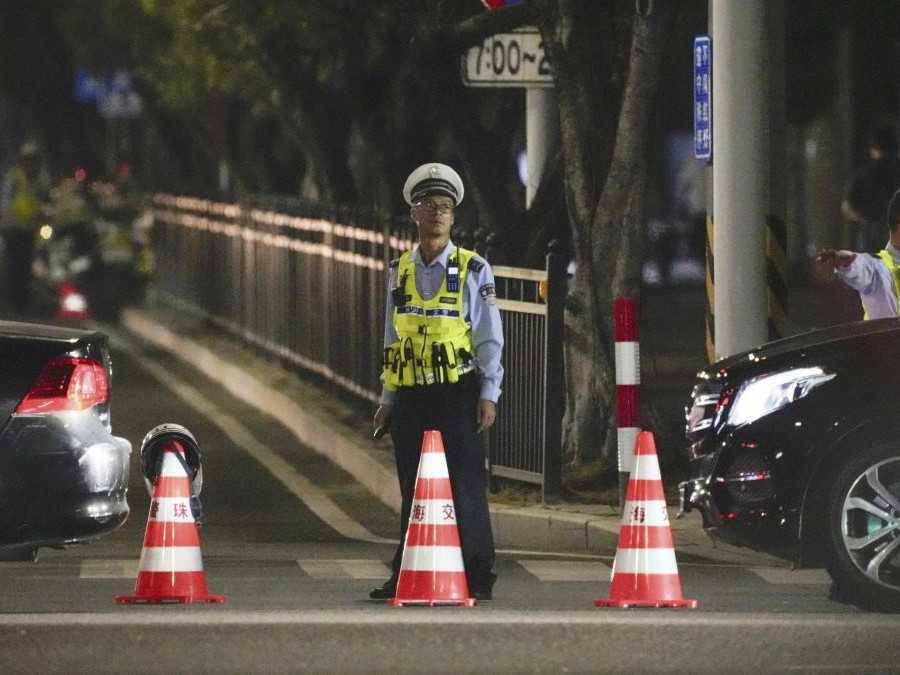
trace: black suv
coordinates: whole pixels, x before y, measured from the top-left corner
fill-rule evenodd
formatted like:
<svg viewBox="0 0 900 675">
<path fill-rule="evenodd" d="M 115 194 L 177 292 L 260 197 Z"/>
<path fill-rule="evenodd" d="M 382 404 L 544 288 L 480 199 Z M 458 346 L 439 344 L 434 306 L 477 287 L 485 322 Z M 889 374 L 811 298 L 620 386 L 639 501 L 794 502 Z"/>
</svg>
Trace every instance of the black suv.
<svg viewBox="0 0 900 675">
<path fill-rule="evenodd" d="M 790 552 L 801 566 L 824 563 L 841 595 L 868 609 L 900 610 L 900 318 L 844 324 L 773 342 L 709 365 L 698 374 L 685 415 L 691 478 L 680 486 L 684 510 L 700 509 L 706 527 L 731 541 L 778 553 Z"/>
</svg>

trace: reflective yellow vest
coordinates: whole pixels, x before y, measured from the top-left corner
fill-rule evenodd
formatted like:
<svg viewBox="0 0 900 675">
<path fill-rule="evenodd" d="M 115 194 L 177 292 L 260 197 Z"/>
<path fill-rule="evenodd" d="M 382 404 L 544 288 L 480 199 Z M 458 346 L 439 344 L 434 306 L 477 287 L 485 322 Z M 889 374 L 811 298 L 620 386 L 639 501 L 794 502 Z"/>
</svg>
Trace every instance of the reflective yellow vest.
<svg viewBox="0 0 900 675">
<path fill-rule="evenodd" d="M 21 227 L 30 227 L 37 223 L 40 213 L 40 203 L 32 184 L 23 170 L 15 168 L 12 175 L 13 185 L 13 195 L 11 207 L 11 211 L 13 218 L 13 225 Z"/>
<path fill-rule="evenodd" d="M 475 252 L 456 247 L 450 254 L 441 289 L 429 300 L 423 299 L 415 286 L 415 262 L 410 252 L 403 253 L 397 264 L 396 287 L 392 290 L 394 303 L 393 324 L 399 340 L 384 350 L 384 381 L 386 389 L 393 390 L 399 387 L 457 382 L 461 376 L 475 369 L 470 323 L 466 319 L 463 308 L 463 291 L 469 264 Z"/>
<path fill-rule="evenodd" d="M 896 301 L 896 309 L 899 316 L 900 314 L 900 268 L 895 263 L 890 253 L 886 250 L 880 250 L 878 256 L 884 263 L 891 274 L 893 281 L 893 288 Z M 863 319 L 868 321 L 869 317 L 864 307 L 864 314 Z"/>
</svg>

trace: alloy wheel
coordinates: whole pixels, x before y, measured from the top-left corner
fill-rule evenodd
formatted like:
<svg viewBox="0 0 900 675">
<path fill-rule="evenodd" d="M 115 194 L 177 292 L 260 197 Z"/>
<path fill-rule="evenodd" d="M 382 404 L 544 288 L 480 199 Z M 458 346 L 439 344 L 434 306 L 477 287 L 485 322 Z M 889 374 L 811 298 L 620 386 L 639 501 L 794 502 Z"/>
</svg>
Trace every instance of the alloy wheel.
<svg viewBox="0 0 900 675">
<path fill-rule="evenodd" d="M 842 506 L 841 519 L 841 533 L 847 553 L 856 567 L 873 582 L 900 591 L 900 457 L 892 457 L 874 464 L 857 477 L 847 493 Z"/>
</svg>

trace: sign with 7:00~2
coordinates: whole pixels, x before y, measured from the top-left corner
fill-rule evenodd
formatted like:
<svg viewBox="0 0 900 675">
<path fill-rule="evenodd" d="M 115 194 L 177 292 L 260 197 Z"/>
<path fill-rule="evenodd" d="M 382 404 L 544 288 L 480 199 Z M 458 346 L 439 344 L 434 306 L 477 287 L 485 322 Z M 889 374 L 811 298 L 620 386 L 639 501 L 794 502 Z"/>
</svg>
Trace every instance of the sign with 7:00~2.
<svg viewBox="0 0 900 675">
<path fill-rule="evenodd" d="M 499 87 L 553 87 L 552 72 L 544 51 L 543 43 L 538 31 L 533 28 L 509 33 L 495 34 L 485 39 L 482 44 L 471 48 L 462 56 L 462 72 L 463 82 L 466 86 Z"/>
</svg>

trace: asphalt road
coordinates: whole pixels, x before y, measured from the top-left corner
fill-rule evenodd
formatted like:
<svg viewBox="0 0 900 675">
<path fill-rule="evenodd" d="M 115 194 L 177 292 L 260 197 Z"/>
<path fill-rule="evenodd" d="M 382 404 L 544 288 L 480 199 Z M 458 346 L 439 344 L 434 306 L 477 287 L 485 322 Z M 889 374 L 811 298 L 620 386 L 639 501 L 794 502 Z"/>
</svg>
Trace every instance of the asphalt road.
<svg viewBox="0 0 900 675">
<path fill-rule="evenodd" d="M 715 564 L 691 557 L 679 565 L 685 595 L 701 601 L 697 610 L 621 610 L 593 608 L 592 600 L 608 594 L 609 558 L 509 552 L 500 555 L 495 600 L 475 608 L 392 608 L 367 599 L 367 589 L 385 579 L 396 527 L 394 514 L 355 485 L 349 476 L 301 445 L 278 423 L 227 395 L 176 359 L 139 345 L 133 354 L 114 343 L 113 428 L 134 444 L 130 497 L 132 516 L 122 529 L 98 542 L 61 551 L 44 550 L 37 563 L 0 563 L 0 668 L 4 673 L 77 672 L 506 672 L 669 671 L 692 672 L 900 672 L 900 616 L 866 614 L 828 598 L 828 580 L 822 571 Z M 225 605 L 119 606 L 112 598 L 133 588 L 149 500 L 138 470 L 137 453 L 143 433 L 161 422 L 178 422 L 190 428 L 200 441 L 204 459 L 204 522 L 200 529 L 209 592 L 229 595 Z"/>
</svg>

